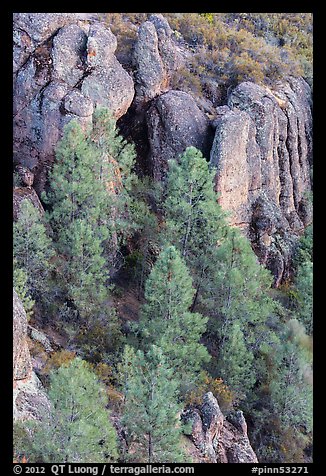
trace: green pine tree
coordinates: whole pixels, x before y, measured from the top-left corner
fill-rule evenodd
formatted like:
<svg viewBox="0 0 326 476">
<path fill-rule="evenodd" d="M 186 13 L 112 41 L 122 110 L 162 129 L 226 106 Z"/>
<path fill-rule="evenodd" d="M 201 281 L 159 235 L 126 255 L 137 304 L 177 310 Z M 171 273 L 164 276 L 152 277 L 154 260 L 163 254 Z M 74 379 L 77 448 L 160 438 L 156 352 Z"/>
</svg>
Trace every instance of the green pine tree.
<svg viewBox="0 0 326 476">
<path fill-rule="evenodd" d="M 230 326 L 236 321 L 240 321 L 245 336 L 252 345 L 254 350 L 258 349 L 266 331 L 266 323 L 269 316 L 274 312 L 277 305 L 269 295 L 272 282 L 271 273 L 260 265 L 256 256 L 251 248 L 250 243 L 236 228 L 229 227 L 223 241 L 216 252 L 217 264 L 213 277 L 214 285 L 206 295 L 206 303 L 211 311 L 210 330 L 217 335 L 222 342 L 228 335 Z"/>
<path fill-rule="evenodd" d="M 30 294 L 27 288 L 27 275 L 25 271 L 17 266 L 17 261 L 14 257 L 13 276 L 13 286 L 22 302 L 25 311 L 28 319 L 32 316 L 35 302 L 30 296 Z"/>
<path fill-rule="evenodd" d="M 178 161 L 170 161 L 167 182 L 167 197 L 163 206 L 165 212 L 166 226 L 164 234 L 165 242 L 173 244 L 181 253 L 191 274 L 196 291 L 191 307 L 192 311 L 199 305 L 202 312 L 209 317 L 205 339 L 210 352 L 214 354 L 220 352 L 218 362 L 213 360 L 210 369 L 214 375 L 228 367 L 229 379 L 233 379 L 243 371 L 239 369 L 237 358 L 232 358 L 227 349 L 230 342 L 234 339 L 235 325 L 240 324 L 241 336 L 238 330 L 239 345 L 243 354 L 247 351 L 250 377 L 241 379 L 247 383 L 240 391 L 243 398 L 256 379 L 256 373 L 261 372 L 259 356 L 261 346 L 263 342 L 272 340 L 267 322 L 278 306 L 269 295 L 272 279 L 271 274 L 259 264 L 248 240 L 235 228 L 230 227 L 226 221 L 226 217 L 218 203 L 213 183 L 215 171 L 209 169 L 209 165 L 200 152 L 191 146 L 185 152 Z M 234 351 L 237 344 L 233 342 Z M 226 379 L 226 371 L 222 372 Z M 237 389 L 241 386 L 237 381 Z"/>
<path fill-rule="evenodd" d="M 285 323 L 278 322 L 273 346 L 268 350 L 266 345 L 264 345 L 266 363 L 265 374 L 260 374 L 260 383 L 250 397 L 251 401 L 250 412 L 252 423 L 250 438 L 255 449 L 259 460 L 263 462 L 308 462 L 312 444 L 313 393 L 312 380 L 312 338 L 306 334 L 303 325 L 298 321 L 293 319 Z"/>
<path fill-rule="evenodd" d="M 201 336 L 205 332 L 207 319 L 198 313 L 193 313 L 189 311 L 195 291 L 192 285 L 192 281 L 186 266 L 179 253 L 173 246 L 169 246 L 161 252 L 145 284 L 145 294 L 146 302 L 142 307 L 140 322 L 140 330 L 144 339 L 144 344 L 150 342 L 159 346 L 168 358 L 168 363 L 177 373 L 179 379 L 185 386 L 193 380 L 201 368 L 202 364 L 210 360 L 207 350 L 200 342 Z"/>
<path fill-rule="evenodd" d="M 299 246 L 295 257 L 296 271 L 292 290 L 291 294 L 293 302 L 293 309 L 295 317 L 304 324 L 307 332 L 311 335 L 313 332 L 313 229 L 311 224 L 305 231 L 299 242 Z"/>
<path fill-rule="evenodd" d="M 45 413 L 40 422 L 32 422 L 27 425 L 32 432 L 31 440 L 25 443 L 27 447 L 19 450 L 29 456 L 29 461 L 54 463 L 97 463 L 117 460 L 117 440 L 115 431 L 109 419 L 109 413 L 105 408 L 107 401 L 104 390 L 98 381 L 96 376 L 90 369 L 87 363 L 79 358 L 76 358 L 68 364 L 51 373 L 49 390 L 48 394 L 51 405 L 50 413 Z"/>
<path fill-rule="evenodd" d="M 108 297 L 108 282 L 110 270 L 115 263 L 119 245 L 133 229 L 131 214 L 132 205 L 131 189 L 136 181 L 136 177 L 132 170 L 135 155 L 133 147 L 125 142 L 117 133 L 115 122 L 107 110 L 98 108 L 93 115 L 93 122 L 90 128 L 84 131 L 78 122 L 73 120 L 65 128 L 64 135 L 57 148 L 56 161 L 49 176 L 50 190 L 43 197 L 50 208 L 48 215 L 49 222 L 53 230 L 56 247 L 62 259 L 61 270 L 62 279 L 67 285 L 68 296 L 83 317 L 89 317 Z"/>
<path fill-rule="evenodd" d="M 21 203 L 17 221 L 13 224 L 13 251 L 15 272 L 14 277 L 15 282 L 24 280 L 25 296 L 28 293 L 31 299 L 44 299 L 46 294 L 49 290 L 52 266 L 51 259 L 54 255 L 54 251 L 51 239 L 47 236 L 47 231 L 39 211 L 34 206 L 28 199 L 24 199 Z M 24 273 L 25 279 L 21 274 Z M 28 303 L 29 308 L 31 303 Z"/>
<path fill-rule="evenodd" d="M 251 351 L 247 348 L 242 330 L 239 321 L 235 321 L 229 329 L 229 333 L 220 350 L 218 357 L 218 364 L 217 366 L 219 375 L 222 377 L 224 382 L 234 391 L 235 391 L 238 398 L 243 398 L 252 388 L 255 382 L 255 375 L 253 367 L 254 356 Z"/>
<path fill-rule="evenodd" d="M 196 290 L 192 307 L 194 309 L 199 297 L 200 293 L 211 286 L 210 277 L 210 270 L 217 265 L 215 255 L 217 247 L 224 235 L 226 226 L 225 214 L 217 202 L 217 196 L 213 187 L 215 172 L 209 169 L 209 165 L 200 151 L 193 147 L 189 147 L 181 156 L 178 162 L 174 160 L 169 161 L 169 170 L 167 181 L 166 199 L 163 206 L 166 219 L 165 241 L 169 244 L 173 244 L 180 252 L 190 270 Z"/>
<path fill-rule="evenodd" d="M 181 407 L 177 402 L 178 395 L 177 390 L 178 384 L 174 377 L 174 371 L 168 367 L 161 349 L 152 345 L 146 354 L 139 350 L 136 354 L 131 347 L 126 346 L 123 361 L 121 367 L 121 378 L 124 387 L 125 399 L 122 422 L 127 431 L 128 452 L 125 457 L 128 461 L 146 463 L 175 463 L 184 462 L 185 458 L 180 445 L 182 428 L 179 418 Z"/>
</svg>

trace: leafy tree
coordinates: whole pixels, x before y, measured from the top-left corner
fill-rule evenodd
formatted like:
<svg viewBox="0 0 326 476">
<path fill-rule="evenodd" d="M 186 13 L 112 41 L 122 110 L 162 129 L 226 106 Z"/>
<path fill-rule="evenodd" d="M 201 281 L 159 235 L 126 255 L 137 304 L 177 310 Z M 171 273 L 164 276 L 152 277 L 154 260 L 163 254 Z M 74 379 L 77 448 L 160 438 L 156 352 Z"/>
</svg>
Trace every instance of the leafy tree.
<svg viewBox="0 0 326 476">
<path fill-rule="evenodd" d="M 13 224 L 13 246 L 14 264 L 16 271 L 14 279 L 20 281 L 21 285 L 26 289 L 25 294 L 28 293 L 32 299 L 42 298 L 49 289 L 49 285 L 52 266 L 51 259 L 54 255 L 52 240 L 48 237 L 46 228 L 42 220 L 40 213 L 28 199 L 24 199 L 21 203 L 17 221 Z M 25 277 L 21 274 L 24 273 Z"/>
<path fill-rule="evenodd" d="M 168 358 L 168 363 L 177 373 L 179 380 L 185 385 L 188 380 L 192 380 L 203 364 L 209 360 L 208 352 L 200 342 L 200 338 L 205 330 L 207 319 L 198 313 L 193 313 L 189 311 L 195 291 L 192 285 L 192 281 L 188 271 L 179 253 L 173 246 L 169 246 L 161 252 L 145 284 L 145 294 L 146 302 L 142 307 L 140 322 L 140 331 L 146 343 L 154 343 L 159 346 Z"/>
<path fill-rule="evenodd" d="M 57 370 L 51 373 L 51 382 L 48 394 L 51 404 L 51 411 L 43 416 L 42 421 L 27 424 L 32 432 L 32 438 L 26 446 L 24 453 L 30 455 L 35 462 L 58 462 L 94 463 L 112 461 L 117 459 L 117 450 L 116 433 L 109 419 L 109 412 L 105 409 L 106 399 L 104 390 L 99 383 L 96 376 L 85 362 L 79 358 L 76 358 L 67 365 L 63 365 Z"/>
<path fill-rule="evenodd" d="M 161 349 L 153 345 L 146 354 L 139 350 L 136 354 L 133 349 L 127 346 L 125 350 L 123 362 L 121 366 L 121 374 L 124 384 L 125 400 L 122 421 L 127 430 L 128 453 L 125 458 L 134 462 L 163 463 L 175 463 L 184 462 L 185 458 L 180 447 L 181 434 L 182 430 L 178 415 L 182 408 L 177 402 L 177 392 L 178 382 L 173 378 L 174 371 L 167 366 L 166 360 Z"/>
</svg>

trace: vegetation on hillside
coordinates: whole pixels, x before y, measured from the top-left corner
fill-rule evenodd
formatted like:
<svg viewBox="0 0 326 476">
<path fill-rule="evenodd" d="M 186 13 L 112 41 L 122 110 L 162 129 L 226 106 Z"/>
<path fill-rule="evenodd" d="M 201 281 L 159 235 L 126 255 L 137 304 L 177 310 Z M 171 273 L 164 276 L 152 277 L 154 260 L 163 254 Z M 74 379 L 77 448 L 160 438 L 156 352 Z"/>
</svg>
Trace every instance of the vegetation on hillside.
<svg viewBox="0 0 326 476">
<path fill-rule="evenodd" d="M 52 406 L 44 411 L 41 422 L 17 423 L 14 428 L 14 456 L 23 462 L 143 462 L 156 463 L 189 461 L 180 442 L 185 429 L 179 416 L 186 405 L 198 404 L 204 392 L 212 391 L 226 415 L 234 409 L 243 409 L 247 421 L 250 440 L 260 462 L 301 463 L 312 460 L 312 274 L 313 266 L 312 227 L 307 228 L 297 247 L 293 279 L 278 290 L 272 289 L 272 275 L 258 261 L 247 238 L 228 224 L 226 215 L 217 202 L 213 184 L 215 173 L 199 150 L 189 146 L 181 156 L 169 161 L 166 182 L 157 186 L 149 177 L 139 178 L 135 171 L 136 148 L 123 139 L 109 110 L 97 107 L 91 125 L 86 129 L 73 119 L 66 127 L 56 150 L 56 160 L 49 175 L 48 188 L 41 198 L 46 209 L 44 217 L 27 199 L 22 203 L 14 229 L 14 285 L 31 322 L 49 325 L 64 338 L 65 348 L 51 353 L 39 373 Z M 217 82 L 223 93 L 237 82 L 247 80 L 269 84 L 290 74 L 300 74 L 311 82 L 312 44 L 311 13 L 291 14 L 165 13 L 174 32 L 175 40 L 193 53 L 187 74 L 181 70 L 172 80 L 176 88 L 187 86 L 200 95 L 211 79 Z M 150 14 L 111 14 L 97 14 L 107 21 L 118 38 L 118 57 L 126 66 L 136 34 L 134 26 L 146 20 Z M 136 310 L 128 315 L 127 294 L 137 303 Z"/>
</svg>

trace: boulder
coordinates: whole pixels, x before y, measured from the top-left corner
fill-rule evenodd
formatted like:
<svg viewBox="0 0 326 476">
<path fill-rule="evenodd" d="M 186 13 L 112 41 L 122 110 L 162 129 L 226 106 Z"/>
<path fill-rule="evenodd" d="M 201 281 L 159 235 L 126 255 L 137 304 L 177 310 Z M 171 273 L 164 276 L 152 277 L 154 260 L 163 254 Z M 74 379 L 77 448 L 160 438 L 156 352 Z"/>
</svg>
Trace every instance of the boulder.
<svg viewBox="0 0 326 476">
<path fill-rule="evenodd" d="M 13 290 L 13 416 L 14 420 L 42 419 L 45 412 L 49 412 L 50 406 L 48 398 L 40 381 L 33 370 L 31 357 L 28 346 L 28 330 L 27 317 L 22 303 L 15 290 Z"/>
<path fill-rule="evenodd" d="M 133 81 L 129 74 L 124 70 L 116 58 L 114 56 L 109 64 L 102 68 L 95 68 L 93 72 L 88 76 L 84 80 L 81 87 L 81 91 L 85 97 L 89 99 L 96 105 L 108 108 L 116 119 L 118 119 L 126 113 L 134 97 L 134 86 Z"/>
<path fill-rule="evenodd" d="M 78 18 L 78 14 L 70 13 L 13 13 L 13 19 L 15 27 L 25 32 L 37 44 L 38 44 L 44 41 L 54 34 L 57 30 L 65 25 L 75 22 Z"/>
<path fill-rule="evenodd" d="M 276 286 L 289 277 L 291 270 L 291 258 L 297 239 L 312 219 L 307 194 L 311 189 L 309 168 L 312 152 L 312 126 L 310 93 L 308 84 L 301 78 L 289 78 L 287 83 L 277 83 L 274 90 L 248 82 L 241 83 L 230 94 L 227 107 L 219 107 L 217 117 L 214 122 L 215 135 L 209 161 L 216 167 L 215 185 L 221 206 L 230 213 L 230 224 L 241 228 L 250 239 L 259 258 L 274 274 Z"/>
<path fill-rule="evenodd" d="M 176 159 L 189 146 L 193 146 L 202 151 L 204 155 L 208 156 L 212 140 L 210 123 L 206 115 L 199 109 L 194 100 L 189 94 L 184 92 L 171 90 L 157 98 L 151 105 L 147 113 L 147 122 L 148 136 L 150 147 L 150 161 L 152 170 L 152 174 L 155 180 L 164 180 L 166 173 L 169 159 Z"/>
<path fill-rule="evenodd" d="M 237 411 L 225 418 L 221 411 L 217 400 L 210 391 L 203 396 L 202 404 L 185 410 L 182 415 L 182 419 L 193 426 L 189 438 L 205 459 L 204 462 L 215 463 L 258 463 L 257 457 L 251 447 L 247 432 L 247 425 L 245 420 L 241 411 Z"/>
<path fill-rule="evenodd" d="M 164 66 L 159 52 L 157 33 L 154 24 L 146 20 L 139 28 L 137 41 L 135 45 L 133 56 L 133 61 L 136 68 L 136 73 L 135 77 L 136 81 L 136 95 L 142 98 L 143 101 L 147 101 L 167 90 L 167 79 L 165 73 Z"/>
</svg>

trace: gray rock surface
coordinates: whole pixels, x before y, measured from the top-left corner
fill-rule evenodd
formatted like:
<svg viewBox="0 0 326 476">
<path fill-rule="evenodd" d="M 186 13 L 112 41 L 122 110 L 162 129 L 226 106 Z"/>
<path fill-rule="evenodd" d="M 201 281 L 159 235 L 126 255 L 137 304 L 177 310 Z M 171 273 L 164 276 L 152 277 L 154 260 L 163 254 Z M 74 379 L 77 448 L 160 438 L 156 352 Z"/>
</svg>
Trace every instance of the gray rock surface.
<svg viewBox="0 0 326 476">
<path fill-rule="evenodd" d="M 217 400 L 210 391 L 203 396 L 202 404 L 196 408 L 192 408 L 185 410 L 182 416 L 183 420 L 188 423 L 191 422 L 192 430 L 189 437 L 192 442 L 205 458 L 206 462 L 215 463 L 258 463 L 257 457 L 251 446 L 247 433 L 247 426 L 242 412 L 238 411 L 226 419 L 221 411 Z"/>
<path fill-rule="evenodd" d="M 126 113 L 134 97 L 134 86 L 132 78 L 123 68 L 114 55 L 117 44 L 117 40 L 108 27 L 97 21 L 90 15 L 63 13 L 14 13 L 14 98 L 13 102 L 14 120 L 14 144 L 13 148 L 14 162 L 30 169 L 35 174 L 35 188 L 38 193 L 44 189 L 48 169 L 53 165 L 56 144 L 61 137 L 64 125 L 72 119 L 76 119 L 85 127 L 91 120 L 95 105 L 108 107 L 117 119 Z"/>
<path fill-rule="evenodd" d="M 160 14 L 150 15 L 149 20 L 145 22 L 139 27 L 138 36 L 133 53 L 133 62 L 136 69 L 135 79 L 136 81 L 136 107 L 143 107 L 144 103 L 169 90 L 169 81 L 172 73 L 178 69 L 182 63 L 182 58 L 177 46 L 172 37 L 172 31 L 167 20 Z"/>
<path fill-rule="evenodd" d="M 159 96 L 151 105 L 147 113 L 147 120 L 148 136 L 150 147 L 150 161 L 152 168 L 152 174 L 155 180 L 164 180 L 168 165 L 168 160 L 177 158 L 188 146 L 193 146 L 201 150 L 204 154 L 209 155 L 209 150 L 211 143 L 211 130 L 210 123 L 206 115 L 199 109 L 194 100 L 189 94 L 181 91 L 174 91 L 172 90 Z"/>
<path fill-rule="evenodd" d="M 68 26 L 62 27 L 53 39 L 52 57 L 53 65 L 52 80 L 61 80 L 65 82 L 70 86 L 73 87 L 82 79 L 84 72 L 83 68 L 82 57 L 86 47 L 87 36 L 83 30 L 78 26 L 74 24 Z"/>
<path fill-rule="evenodd" d="M 45 414 L 49 413 L 50 409 L 50 402 L 40 381 L 34 372 L 32 372 L 30 378 L 27 380 L 21 380 L 14 382 L 13 397 L 13 419 L 22 421 L 27 420 L 42 420 Z"/>
<path fill-rule="evenodd" d="M 307 193 L 311 189 L 309 167 L 312 151 L 312 123 L 309 85 L 301 78 L 289 78 L 288 83 L 278 83 L 273 91 L 268 88 L 247 82 L 239 84 L 232 92 L 228 100 L 228 107 L 218 108 L 218 115 L 214 123 L 216 130 L 210 158 L 211 163 L 217 167 L 216 182 L 216 191 L 220 194 L 219 201 L 222 207 L 231 212 L 230 223 L 243 229 L 252 242 L 254 248 L 262 263 L 267 265 L 274 275 L 276 286 L 289 276 L 292 253 L 296 238 L 311 221 L 311 212 L 307 199 Z"/>
</svg>

